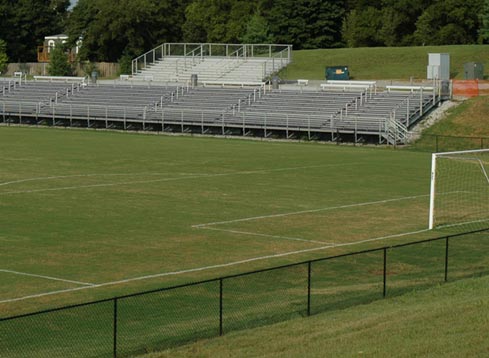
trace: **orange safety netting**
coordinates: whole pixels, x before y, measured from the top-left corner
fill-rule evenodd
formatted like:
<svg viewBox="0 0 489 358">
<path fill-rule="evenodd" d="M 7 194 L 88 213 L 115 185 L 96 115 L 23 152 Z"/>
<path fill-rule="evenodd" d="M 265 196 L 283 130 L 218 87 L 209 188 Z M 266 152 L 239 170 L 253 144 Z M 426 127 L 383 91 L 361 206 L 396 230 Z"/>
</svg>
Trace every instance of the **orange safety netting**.
<svg viewBox="0 0 489 358">
<path fill-rule="evenodd" d="M 479 85 L 478 80 L 453 80 L 453 95 L 456 96 L 470 97 L 474 97 L 479 95 Z"/>
<path fill-rule="evenodd" d="M 489 95 L 489 81 L 485 80 L 480 80 L 478 81 L 479 91 L 479 95 L 481 96 L 485 96 Z"/>
</svg>

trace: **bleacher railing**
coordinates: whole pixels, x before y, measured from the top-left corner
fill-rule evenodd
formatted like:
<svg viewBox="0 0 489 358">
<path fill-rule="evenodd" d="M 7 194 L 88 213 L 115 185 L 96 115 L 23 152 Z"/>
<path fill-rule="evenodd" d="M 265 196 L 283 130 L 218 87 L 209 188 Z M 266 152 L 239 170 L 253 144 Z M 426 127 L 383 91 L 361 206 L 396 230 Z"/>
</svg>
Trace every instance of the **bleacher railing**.
<svg viewBox="0 0 489 358">
<path fill-rule="evenodd" d="M 349 253 L 186 284 L 10 317 L 0 318 L 0 352 L 2 358 L 25 357 L 115 357 L 127 357 L 172 347 L 200 339 L 215 337 L 233 331 L 265 325 L 298 317 L 304 317 L 323 312 L 364 304 L 387 297 L 397 296 L 410 291 L 434 286 L 444 282 L 488 274 L 489 228 L 475 231 Z"/>
<path fill-rule="evenodd" d="M 371 118 L 354 115 L 343 116 L 314 114 L 302 114 L 298 115 L 275 112 L 248 112 L 246 107 L 250 101 L 255 101 L 253 93 L 245 100 L 238 100 L 232 108 L 225 110 L 212 110 L 184 108 L 171 108 L 164 107 L 164 103 L 178 101 L 178 91 L 162 97 L 159 101 L 150 106 L 117 106 L 77 103 L 69 103 L 57 102 L 54 98 L 48 107 L 37 102 L 15 101 L 0 101 L 0 123 L 8 124 L 41 124 L 55 126 L 78 126 L 91 128 L 120 129 L 126 130 L 135 129 L 147 129 L 147 125 L 156 125 L 156 131 L 167 131 L 170 125 L 174 131 L 184 132 L 185 128 L 192 127 L 205 135 L 208 128 L 215 128 L 224 136 L 229 129 L 238 129 L 243 137 L 251 130 L 260 130 L 265 138 L 278 131 L 282 132 L 288 139 L 292 133 L 300 133 L 304 135 L 303 139 L 312 140 L 319 132 L 330 136 L 330 140 L 339 144 L 342 140 L 342 135 L 351 135 L 354 143 L 358 143 L 362 134 L 374 135 L 378 137 L 378 143 L 396 144 L 392 140 L 401 140 L 400 134 L 394 138 L 391 134 L 393 130 L 388 117 Z M 182 87 L 180 93 L 183 94 L 186 88 Z"/>
<path fill-rule="evenodd" d="M 196 52 L 202 57 L 220 57 L 233 58 L 237 56 L 244 59 L 252 57 L 268 58 L 272 61 L 267 67 L 277 68 L 279 63 L 283 64 L 291 62 L 292 56 L 292 45 L 278 44 L 231 44 L 209 43 L 164 43 L 136 58 L 132 62 L 132 73 L 133 75 L 168 56 L 191 58 L 195 57 Z"/>
</svg>

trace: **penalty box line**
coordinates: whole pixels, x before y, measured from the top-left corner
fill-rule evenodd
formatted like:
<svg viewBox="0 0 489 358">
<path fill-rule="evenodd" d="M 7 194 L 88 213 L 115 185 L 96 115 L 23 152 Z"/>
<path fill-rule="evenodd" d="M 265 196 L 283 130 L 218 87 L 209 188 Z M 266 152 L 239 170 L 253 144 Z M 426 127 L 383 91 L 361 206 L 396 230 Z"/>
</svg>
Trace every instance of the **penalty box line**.
<svg viewBox="0 0 489 358">
<path fill-rule="evenodd" d="M 203 227 L 199 229 L 201 229 L 217 231 L 226 232 L 234 234 L 245 235 L 264 237 L 278 239 L 296 241 L 304 242 L 321 244 L 322 245 L 326 244 L 333 245 L 333 243 L 323 242 L 324 241 L 311 240 L 300 238 L 291 237 L 276 235 L 265 234 L 256 232 L 251 232 L 236 230 L 226 229 L 222 229 L 210 227 Z"/>
<path fill-rule="evenodd" d="M 353 242 L 334 245 L 328 245 L 293 251 L 270 255 L 256 257 L 227 263 L 213 265 L 172 272 L 166 272 L 115 281 L 68 289 L 53 291 L 37 294 L 3 300 L 0 300 L 0 304 L 16 302 L 37 298 L 91 289 L 111 286 L 157 278 L 180 275 L 190 273 L 206 271 L 213 269 L 229 267 L 252 262 L 284 257 L 300 254 L 324 250 L 329 248 L 338 247 L 351 246 L 363 243 L 386 240 L 386 239 L 418 234 L 429 231 L 429 229 L 417 230 L 419 231 L 408 232 L 385 236 Z"/>
<path fill-rule="evenodd" d="M 226 221 L 222 221 L 199 224 L 192 225 L 192 228 L 207 228 L 210 226 L 214 226 L 228 224 L 272 218 L 284 217 L 305 214 L 341 209 L 374 205 L 406 200 L 411 200 L 424 197 L 429 197 L 429 194 L 424 194 L 422 195 L 409 196 L 398 198 L 386 199 L 374 201 L 360 203 L 356 203 L 337 206 L 328 207 L 284 213 L 250 217 L 235 219 Z"/>
</svg>

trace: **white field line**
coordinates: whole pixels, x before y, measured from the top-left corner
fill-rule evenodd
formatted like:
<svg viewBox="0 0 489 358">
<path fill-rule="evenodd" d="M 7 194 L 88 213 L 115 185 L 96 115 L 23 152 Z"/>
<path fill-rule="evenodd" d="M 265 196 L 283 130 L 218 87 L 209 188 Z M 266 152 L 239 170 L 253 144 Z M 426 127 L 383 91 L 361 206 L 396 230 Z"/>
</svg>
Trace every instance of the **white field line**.
<svg viewBox="0 0 489 358">
<path fill-rule="evenodd" d="M 301 238 L 288 237 L 284 236 L 274 235 L 265 234 L 253 232 L 240 231 L 236 230 L 221 229 L 209 227 L 203 227 L 199 229 L 201 229 L 217 231 L 226 232 L 236 234 L 238 234 L 256 236 L 271 238 L 286 240 L 298 241 L 303 242 L 316 243 L 324 245 L 325 244 L 332 244 L 333 243 L 329 243 L 321 241 L 309 240 Z"/>
<path fill-rule="evenodd" d="M 429 194 L 422 195 L 410 196 L 405 197 L 388 199 L 381 200 L 368 202 L 358 203 L 336 206 L 291 212 L 251 217 L 236 219 L 232 220 L 215 222 L 200 224 L 192 225 L 193 228 L 206 228 L 212 226 L 234 223 L 241 222 L 257 220 L 282 217 L 305 214 L 333 210 L 349 208 L 366 206 L 386 203 L 406 200 L 410 200 L 425 197 L 429 197 Z"/>
<path fill-rule="evenodd" d="M 205 178 L 223 177 L 228 176 L 242 175 L 263 174 L 281 171 L 297 170 L 304 169 L 324 167 L 335 167 L 357 165 L 362 163 L 346 163 L 344 164 L 316 165 L 312 166 L 291 167 L 287 168 L 266 169 L 234 172 L 210 174 L 194 174 L 173 178 L 166 178 L 146 180 L 129 181 L 116 183 L 107 183 L 72 186 L 52 188 L 40 189 L 25 190 L 0 192 L 1 195 L 32 193 L 66 190 L 72 190 L 90 188 L 108 187 L 135 184 L 141 184 L 161 182 L 178 181 L 183 180 Z M 23 181 L 29 181 L 29 179 L 23 179 Z M 40 178 L 29 178 L 33 180 Z M 47 177 L 52 179 L 57 177 Z"/>
<path fill-rule="evenodd" d="M 489 221 L 489 219 L 479 219 L 481 220 L 477 220 L 471 221 L 458 223 L 452 224 L 442 225 L 435 227 L 438 229 L 454 227 L 459 226 L 467 225 L 476 223 L 480 223 Z"/>
<path fill-rule="evenodd" d="M 93 283 L 89 283 L 71 280 L 65 279 L 49 276 L 34 274 L 16 271 L 3 269 L 0 269 L 0 272 L 8 273 L 18 275 L 33 277 L 45 279 L 50 280 L 58 281 L 76 284 L 78 285 L 89 286 L 94 286 L 94 284 Z"/>
<path fill-rule="evenodd" d="M 0 157 L 0 161 L 14 161 L 12 162 L 21 161 L 31 161 L 35 162 L 40 159 L 38 158 L 34 158 L 34 160 L 31 156 L 31 158 L 14 158 Z"/>
<path fill-rule="evenodd" d="M 262 256 L 238 261 L 201 267 L 179 271 L 167 272 L 143 276 L 126 279 L 87 286 L 48 292 L 9 299 L 1 300 L 0 304 L 20 301 L 48 296 L 96 288 L 122 284 L 155 278 L 159 278 L 167 276 L 171 276 L 204 271 L 219 268 L 229 267 L 251 262 L 288 256 L 322 250 L 333 247 L 350 246 L 362 243 L 382 240 L 410 235 L 412 235 L 429 231 L 429 229 L 422 230 L 397 234 L 374 238 L 360 241 L 334 245 L 328 245 L 312 248 L 294 251 L 271 255 Z"/>
<path fill-rule="evenodd" d="M 77 178 L 90 177 L 96 177 L 117 176 L 145 176 L 143 175 L 152 176 L 158 176 L 171 174 L 180 175 L 190 175 L 188 174 L 194 175 L 194 173 L 133 173 L 127 174 L 129 173 L 122 173 L 118 174 L 114 173 L 112 174 L 86 174 L 68 175 L 58 176 L 40 177 L 28 178 L 5 182 L 0 183 L 0 186 L 4 186 L 9 185 L 21 183 L 33 181 L 43 181 L 61 179 Z"/>
</svg>

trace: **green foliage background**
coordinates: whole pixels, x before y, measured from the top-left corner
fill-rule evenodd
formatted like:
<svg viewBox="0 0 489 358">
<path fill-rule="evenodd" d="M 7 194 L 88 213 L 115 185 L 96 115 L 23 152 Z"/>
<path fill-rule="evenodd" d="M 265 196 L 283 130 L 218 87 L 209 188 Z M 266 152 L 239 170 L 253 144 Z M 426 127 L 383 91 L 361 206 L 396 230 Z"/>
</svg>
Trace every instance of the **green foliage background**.
<svg viewBox="0 0 489 358">
<path fill-rule="evenodd" d="M 6 42 L 0 39 L 0 73 L 4 72 L 8 63 L 8 57 L 6 53 Z"/>
<path fill-rule="evenodd" d="M 80 55 L 81 60 L 117 62 L 124 55 L 134 57 L 164 42 L 210 42 L 233 43 L 246 42 L 261 43 L 265 42 L 293 44 L 295 50 L 308 49 L 350 47 L 440 45 L 489 43 L 489 0 L 383 0 L 375 2 L 360 0 L 186 0 L 79 0 L 73 9 L 69 10 L 69 0 L 0 0 L 0 33 L 7 44 L 7 54 L 12 61 L 26 62 L 35 60 L 36 46 L 42 45 L 44 36 L 66 32 L 70 37 L 71 45 L 83 37 L 83 44 Z"/>
<path fill-rule="evenodd" d="M 50 56 L 50 62 L 48 67 L 48 71 L 51 76 L 68 76 L 72 74 L 72 69 L 70 64 L 68 60 L 68 57 L 62 44 L 58 43 L 51 51 Z"/>
</svg>

